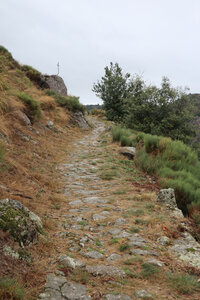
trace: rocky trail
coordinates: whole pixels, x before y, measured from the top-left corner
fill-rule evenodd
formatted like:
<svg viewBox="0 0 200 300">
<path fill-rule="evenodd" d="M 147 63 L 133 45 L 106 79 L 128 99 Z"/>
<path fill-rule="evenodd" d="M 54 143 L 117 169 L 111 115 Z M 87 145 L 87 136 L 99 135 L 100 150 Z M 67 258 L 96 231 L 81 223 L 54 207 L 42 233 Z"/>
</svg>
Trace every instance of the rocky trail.
<svg viewBox="0 0 200 300">
<path fill-rule="evenodd" d="M 66 163 L 59 167 L 65 184 L 65 192 L 66 200 L 63 205 L 48 216 L 58 221 L 57 231 L 53 235 L 58 239 L 57 250 L 57 255 L 51 263 L 57 266 L 55 272 L 47 275 L 46 284 L 43 292 L 39 295 L 39 299 L 47 300 L 84 299 L 108 299 L 113 300 L 121 299 L 125 300 L 132 299 L 200 299 L 198 293 L 194 290 L 192 294 L 184 294 L 170 285 L 170 281 L 166 274 L 187 271 L 196 272 L 193 267 L 187 267 L 186 261 L 198 260 L 200 251 L 199 246 L 186 230 L 187 222 L 177 209 L 171 210 L 164 204 L 156 202 L 156 196 L 160 188 L 153 179 L 140 173 L 134 168 L 133 161 L 119 154 L 119 146 L 111 143 L 110 133 L 103 122 L 92 120 L 94 128 L 79 141 L 73 142 L 72 151 L 66 156 Z M 185 256 L 185 261 L 180 261 L 175 257 Z M 194 250 L 188 251 L 189 248 Z"/>
</svg>

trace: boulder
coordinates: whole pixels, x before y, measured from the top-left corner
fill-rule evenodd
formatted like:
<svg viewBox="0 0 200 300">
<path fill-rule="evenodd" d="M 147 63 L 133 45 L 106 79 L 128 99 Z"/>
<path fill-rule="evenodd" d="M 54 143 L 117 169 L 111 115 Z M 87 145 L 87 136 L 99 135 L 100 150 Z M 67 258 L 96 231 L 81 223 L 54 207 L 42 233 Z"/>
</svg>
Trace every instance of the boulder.
<svg viewBox="0 0 200 300">
<path fill-rule="evenodd" d="M 130 159 L 134 159 L 135 154 L 136 150 L 135 147 L 121 147 L 120 150 L 120 154 L 121 154 L 129 158 Z"/>
<path fill-rule="evenodd" d="M 82 112 L 74 112 L 70 120 L 70 123 L 72 123 L 72 125 L 76 126 L 82 129 L 87 130 L 89 129 L 89 126 Z"/>
<path fill-rule="evenodd" d="M 157 199 L 158 202 L 161 202 L 166 204 L 166 206 L 172 209 L 177 209 L 177 205 L 175 197 L 174 189 L 170 188 L 166 189 L 161 189 L 158 194 Z"/>
<path fill-rule="evenodd" d="M 21 203 L 18 201 L 10 199 L 0 200 L 0 229 L 6 232 L 7 231 L 9 232 L 12 238 L 22 246 L 24 245 L 28 245 L 31 243 L 36 243 L 38 239 L 39 233 L 43 232 L 43 228 L 41 220 L 37 215 L 32 212 Z"/>
<path fill-rule="evenodd" d="M 54 91 L 58 94 L 62 96 L 67 96 L 67 88 L 63 80 L 60 76 L 56 75 L 43 75 L 41 78 L 42 84 L 41 82 L 41 87 L 44 88 L 46 88 Z"/>
</svg>

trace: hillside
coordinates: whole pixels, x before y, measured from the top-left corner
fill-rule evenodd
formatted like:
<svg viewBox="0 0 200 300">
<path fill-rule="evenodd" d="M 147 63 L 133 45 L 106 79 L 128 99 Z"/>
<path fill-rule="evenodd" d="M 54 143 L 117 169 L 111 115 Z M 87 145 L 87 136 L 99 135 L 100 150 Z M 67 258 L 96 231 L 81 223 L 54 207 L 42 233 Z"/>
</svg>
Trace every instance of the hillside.
<svg viewBox="0 0 200 300">
<path fill-rule="evenodd" d="M 86 299 L 128 300 L 133 299 L 185 299 L 198 300 L 200 287 L 200 245 L 192 236 L 195 228 L 191 220 L 185 217 L 177 207 L 173 190 L 160 191 L 159 179 L 140 170 L 137 164 L 137 149 L 132 149 L 131 159 L 121 153 L 131 150 L 122 148 L 119 143 L 113 141 L 111 128 L 114 123 L 106 121 L 103 114 L 87 116 L 87 123 L 83 116 L 84 108 L 78 101 L 77 97 L 59 94 L 42 84 L 43 75 L 29 66 L 21 66 L 14 60 L 9 52 L 2 47 L 0 51 L 0 140 L 1 144 L 0 183 L 0 271 L 0 300 L 26 300 L 41 299 L 45 300 Z M 83 126 L 89 130 L 84 130 L 76 125 Z M 9 204 L 9 210 L 4 208 Z"/>
</svg>

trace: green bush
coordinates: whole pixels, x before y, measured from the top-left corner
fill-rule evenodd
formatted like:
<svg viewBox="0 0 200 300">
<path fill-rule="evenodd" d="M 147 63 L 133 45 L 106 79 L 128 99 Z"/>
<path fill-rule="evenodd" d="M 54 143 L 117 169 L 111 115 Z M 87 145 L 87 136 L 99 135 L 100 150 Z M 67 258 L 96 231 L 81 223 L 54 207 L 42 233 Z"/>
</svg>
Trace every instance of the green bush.
<svg viewBox="0 0 200 300">
<path fill-rule="evenodd" d="M 25 299 L 25 293 L 24 288 L 20 285 L 19 284 L 16 280 L 9 278 L 0 278 L 0 298 L 3 299 L 17 299 L 15 300 Z"/>
<path fill-rule="evenodd" d="M 123 128 L 119 126 L 117 126 L 112 129 L 112 138 L 114 142 L 120 141 L 121 142 L 121 146 L 131 146 L 135 145 L 135 137 L 133 131 L 128 129 Z"/>
<path fill-rule="evenodd" d="M 79 101 L 79 97 L 71 96 L 65 96 L 65 97 L 58 94 L 55 91 L 51 90 L 46 90 L 46 94 L 55 98 L 57 102 L 61 107 L 65 107 L 66 108 L 70 111 L 74 112 L 81 111 L 83 114 L 85 111 L 85 107 Z"/>
<path fill-rule="evenodd" d="M 17 95 L 19 99 L 23 101 L 25 104 L 27 108 L 27 113 L 30 118 L 33 122 L 38 120 L 40 118 L 41 114 L 41 110 L 40 103 L 36 100 L 32 98 L 32 97 L 25 93 L 18 93 Z"/>
</svg>

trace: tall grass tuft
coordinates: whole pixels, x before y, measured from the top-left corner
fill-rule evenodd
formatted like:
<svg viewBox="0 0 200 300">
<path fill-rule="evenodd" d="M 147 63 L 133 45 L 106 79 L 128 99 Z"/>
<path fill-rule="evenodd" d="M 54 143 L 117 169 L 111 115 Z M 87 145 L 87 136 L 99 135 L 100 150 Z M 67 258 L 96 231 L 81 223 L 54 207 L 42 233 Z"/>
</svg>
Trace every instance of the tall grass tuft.
<svg viewBox="0 0 200 300">
<path fill-rule="evenodd" d="M 27 108 L 27 113 L 30 118 L 32 122 L 36 121 L 40 118 L 41 114 L 41 110 L 40 103 L 36 100 L 32 98 L 32 97 L 25 93 L 20 93 L 22 92 L 18 93 L 17 94 L 18 98 L 24 102 Z"/>
<path fill-rule="evenodd" d="M 25 293 L 24 288 L 20 285 L 19 284 L 15 279 L 7 278 L 0 278 L 0 299 L 7 299 L 20 300 L 25 299 Z"/>
</svg>

